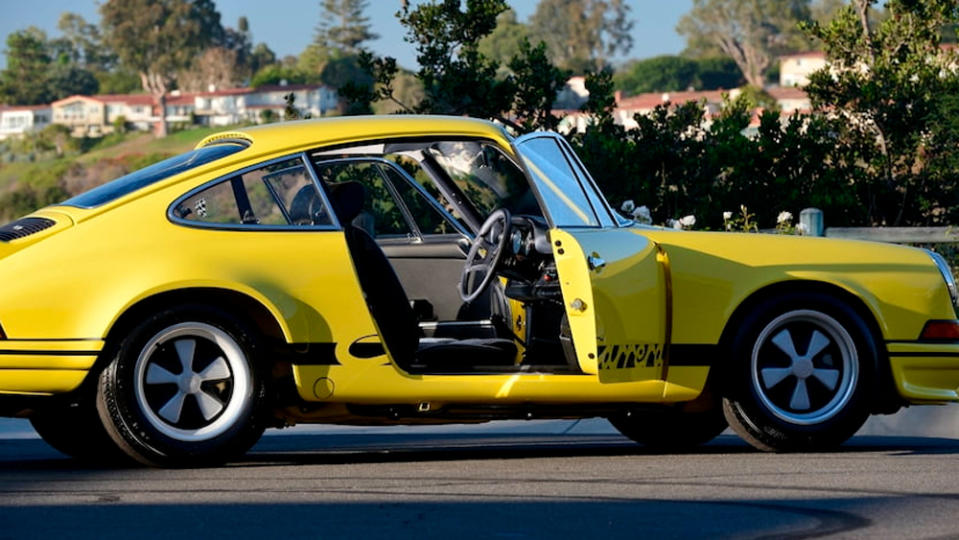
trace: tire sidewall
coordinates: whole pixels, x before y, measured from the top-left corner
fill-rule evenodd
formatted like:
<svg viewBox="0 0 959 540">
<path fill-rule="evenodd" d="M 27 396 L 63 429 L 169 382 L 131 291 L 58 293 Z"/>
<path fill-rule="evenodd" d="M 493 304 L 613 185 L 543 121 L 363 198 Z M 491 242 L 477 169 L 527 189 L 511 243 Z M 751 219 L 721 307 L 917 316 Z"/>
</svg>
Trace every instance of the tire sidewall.
<svg viewBox="0 0 959 540">
<path fill-rule="evenodd" d="M 100 376 L 97 395 L 97 408 L 107 430 L 117 443 L 137 460 L 150 465 L 200 465 L 217 462 L 243 452 L 253 443 L 262 431 L 267 378 L 255 361 L 260 347 L 254 333 L 243 323 L 227 313 L 211 307 L 189 305 L 165 310 L 135 326 L 118 344 L 115 355 Z M 207 324 L 225 332 L 238 344 L 246 361 L 250 376 L 247 400 L 233 425 L 214 437 L 200 441 L 185 441 L 171 437 L 161 432 L 148 420 L 137 399 L 135 385 L 137 361 L 145 345 L 157 334 L 174 325 L 186 322 L 196 322 Z"/>
<path fill-rule="evenodd" d="M 726 382 L 726 396 L 724 407 L 731 425 L 746 431 L 768 450 L 810 450 L 825 449 L 840 444 L 849 438 L 862 426 L 870 411 L 870 392 L 875 386 L 878 357 L 878 350 L 873 334 L 858 314 L 847 305 L 826 294 L 818 293 L 792 293 L 762 302 L 744 319 L 731 347 L 732 368 Z M 836 320 L 848 333 L 855 345 L 858 364 L 858 374 L 847 403 L 832 416 L 818 423 L 803 425 L 786 421 L 778 417 L 763 404 L 752 382 L 752 351 L 763 329 L 778 316 L 795 310 L 809 310 L 821 312 Z"/>
</svg>

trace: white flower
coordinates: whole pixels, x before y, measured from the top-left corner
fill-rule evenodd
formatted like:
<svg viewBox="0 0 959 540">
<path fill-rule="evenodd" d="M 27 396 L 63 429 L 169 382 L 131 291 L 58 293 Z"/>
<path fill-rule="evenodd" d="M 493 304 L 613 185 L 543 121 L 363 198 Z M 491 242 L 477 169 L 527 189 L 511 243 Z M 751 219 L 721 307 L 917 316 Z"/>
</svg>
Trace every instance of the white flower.
<svg viewBox="0 0 959 540">
<path fill-rule="evenodd" d="M 635 207 L 635 204 L 633 200 L 627 200 L 623 202 L 621 206 L 621 210 L 626 213 L 629 213 L 633 211 Z"/>
<path fill-rule="evenodd" d="M 792 222 L 793 216 L 789 211 L 783 211 L 778 214 L 777 220 L 777 224 L 787 224 Z"/>
<path fill-rule="evenodd" d="M 668 218 L 665 224 L 667 228 L 680 229 L 682 228 L 680 222 L 674 219 L 670 218 L 669 220 Z"/>
<path fill-rule="evenodd" d="M 796 227 L 796 230 L 799 235 L 804 235 L 808 232 L 805 224 L 800 222 Z"/>
<path fill-rule="evenodd" d="M 691 228 L 695 225 L 696 221 L 696 217 L 692 215 L 688 215 L 681 218 L 678 222 L 681 228 L 687 229 Z"/>
<path fill-rule="evenodd" d="M 643 205 L 632 210 L 632 216 L 638 223 L 648 224 L 652 223 L 651 213 L 647 206 Z"/>
<path fill-rule="evenodd" d="M 727 221 L 731 219 L 733 214 L 731 211 L 724 211 L 723 213 L 723 217 L 724 221 Z"/>
</svg>

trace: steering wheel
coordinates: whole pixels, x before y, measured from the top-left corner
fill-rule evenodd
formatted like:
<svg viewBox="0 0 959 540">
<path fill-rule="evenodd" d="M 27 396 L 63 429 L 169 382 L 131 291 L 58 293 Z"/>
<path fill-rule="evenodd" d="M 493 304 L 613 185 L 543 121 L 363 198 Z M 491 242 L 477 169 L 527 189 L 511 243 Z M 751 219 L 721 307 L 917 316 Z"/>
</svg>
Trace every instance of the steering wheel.
<svg viewBox="0 0 959 540">
<path fill-rule="evenodd" d="M 458 291 L 462 300 L 468 303 L 476 299 L 489 285 L 495 276 L 495 270 L 505 253 L 511 230 L 511 214 L 506 208 L 500 208 L 490 214 L 481 227 L 472 244 L 467 257 L 458 287 Z"/>
</svg>

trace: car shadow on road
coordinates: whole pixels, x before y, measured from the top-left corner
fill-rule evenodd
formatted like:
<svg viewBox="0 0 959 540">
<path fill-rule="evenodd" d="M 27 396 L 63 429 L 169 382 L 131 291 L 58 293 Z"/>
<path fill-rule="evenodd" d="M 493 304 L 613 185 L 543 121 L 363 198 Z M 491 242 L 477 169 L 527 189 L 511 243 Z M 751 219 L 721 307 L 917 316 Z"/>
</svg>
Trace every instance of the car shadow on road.
<svg viewBox="0 0 959 540">
<path fill-rule="evenodd" d="M 394 434 L 318 434 L 287 434 L 266 436 L 246 455 L 229 463 L 234 467 L 262 467 L 297 465 L 325 465 L 375 463 L 406 463 L 435 461 L 502 460 L 545 458 L 557 458 L 701 455 L 762 454 L 733 435 L 722 435 L 706 445 L 686 451 L 656 449 L 642 446 L 616 435 L 528 435 L 446 434 L 412 435 Z M 129 463 L 89 463 L 71 459 L 57 452 L 38 439 L 0 440 L 0 471 L 55 471 L 102 470 L 131 467 Z M 815 455 L 840 455 L 854 453 L 880 453 L 896 456 L 959 454 L 959 439 L 916 437 L 862 436 L 854 438 L 834 451 Z"/>
</svg>

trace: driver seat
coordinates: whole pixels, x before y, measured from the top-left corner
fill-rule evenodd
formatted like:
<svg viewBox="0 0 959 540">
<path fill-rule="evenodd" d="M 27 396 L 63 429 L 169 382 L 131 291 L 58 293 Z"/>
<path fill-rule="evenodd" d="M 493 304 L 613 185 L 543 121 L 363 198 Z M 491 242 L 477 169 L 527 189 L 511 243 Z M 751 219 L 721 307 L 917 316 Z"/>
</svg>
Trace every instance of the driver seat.
<svg viewBox="0 0 959 540">
<path fill-rule="evenodd" d="M 330 186 L 332 208 L 344 229 L 347 244 L 370 311 L 379 329 L 385 345 L 397 363 L 405 369 L 445 373 L 468 372 L 484 368 L 501 368 L 514 366 L 517 352 L 516 344 L 510 339 L 491 338 L 462 340 L 422 338 L 416 315 L 400 282 L 388 259 L 373 238 L 364 230 L 352 222 L 362 213 L 365 190 L 359 182 L 346 182 Z"/>
</svg>

